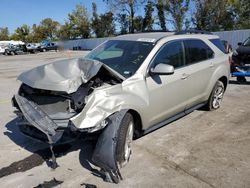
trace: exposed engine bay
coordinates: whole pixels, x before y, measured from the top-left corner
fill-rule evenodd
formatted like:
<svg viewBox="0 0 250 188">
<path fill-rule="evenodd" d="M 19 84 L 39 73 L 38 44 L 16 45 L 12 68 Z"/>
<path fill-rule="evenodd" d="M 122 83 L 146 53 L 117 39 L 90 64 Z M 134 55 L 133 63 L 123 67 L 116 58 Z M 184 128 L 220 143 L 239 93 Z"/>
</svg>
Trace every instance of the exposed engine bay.
<svg viewBox="0 0 250 188">
<path fill-rule="evenodd" d="M 69 118 L 81 111 L 84 107 L 87 101 L 88 96 L 93 92 L 95 88 L 111 86 L 120 83 L 120 81 L 114 78 L 110 75 L 103 69 L 94 77 L 88 82 L 83 84 L 73 93 L 69 94 L 65 92 L 48 90 L 32 88 L 24 83 L 21 86 L 19 90 L 19 95 L 20 95 L 37 104 L 51 117 L 54 119 L 59 119 L 64 117 L 64 119 Z"/>
</svg>

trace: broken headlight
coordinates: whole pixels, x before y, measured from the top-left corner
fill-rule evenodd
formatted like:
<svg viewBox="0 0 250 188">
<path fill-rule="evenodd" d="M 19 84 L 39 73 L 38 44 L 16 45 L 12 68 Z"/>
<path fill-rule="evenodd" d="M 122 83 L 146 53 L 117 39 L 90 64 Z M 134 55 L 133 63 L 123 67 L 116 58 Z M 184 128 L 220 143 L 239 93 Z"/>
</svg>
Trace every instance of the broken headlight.
<svg viewBox="0 0 250 188">
<path fill-rule="evenodd" d="M 108 124 L 108 121 L 107 120 L 103 120 L 102 122 L 97 125 L 93 127 L 85 128 L 80 129 L 78 128 L 70 121 L 69 126 L 70 130 L 74 132 L 77 131 L 92 133 L 102 129 Z"/>
</svg>

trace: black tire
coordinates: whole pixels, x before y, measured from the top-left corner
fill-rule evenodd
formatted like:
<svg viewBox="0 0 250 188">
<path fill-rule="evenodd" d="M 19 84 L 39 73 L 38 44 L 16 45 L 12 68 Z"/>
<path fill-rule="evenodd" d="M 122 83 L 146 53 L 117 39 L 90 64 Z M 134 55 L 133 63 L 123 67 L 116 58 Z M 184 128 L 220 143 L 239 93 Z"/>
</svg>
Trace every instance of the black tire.
<svg viewBox="0 0 250 188">
<path fill-rule="evenodd" d="M 246 82 L 246 78 L 241 76 L 236 78 L 239 83 L 242 83 Z"/>
<path fill-rule="evenodd" d="M 130 113 L 126 113 L 121 123 L 120 127 L 118 131 L 117 143 L 116 152 L 116 159 L 120 167 L 122 167 L 126 165 L 129 160 L 131 154 L 131 150 L 130 149 L 129 156 L 126 157 L 125 154 L 125 147 L 128 130 L 131 123 L 132 123 L 132 137 L 134 133 L 134 121 L 133 117 Z"/>
<path fill-rule="evenodd" d="M 11 51 L 10 54 L 14 56 L 15 54 L 16 56 L 15 52 Z"/>
<path fill-rule="evenodd" d="M 220 81 L 218 80 L 215 85 L 211 93 L 207 103 L 205 107 L 206 110 L 211 111 L 216 110 L 216 109 L 220 108 L 221 102 L 222 101 L 225 90 L 225 88 L 224 84 Z M 217 96 L 216 95 L 220 95 L 221 93 L 221 97 L 220 98 Z M 215 101 L 216 99 L 217 101 L 217 102 Z M 218 93 L 219 91 L 219 94 Z"/>
</svg>

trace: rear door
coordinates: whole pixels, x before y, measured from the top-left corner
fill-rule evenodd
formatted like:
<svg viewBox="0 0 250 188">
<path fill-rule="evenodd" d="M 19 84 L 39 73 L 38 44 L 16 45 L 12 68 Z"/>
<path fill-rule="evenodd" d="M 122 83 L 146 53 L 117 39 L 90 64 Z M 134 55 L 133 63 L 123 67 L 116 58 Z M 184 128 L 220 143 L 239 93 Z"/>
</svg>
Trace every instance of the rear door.
<svg viewBox="0 0 250 188">
<path fill-rule="evenodd" d="M 205 98 L 206 95 L 207 97 L 206 89 L 210 80 L 212 75 L 215 68 L 214 63 L 214 53 L 210 47 L 203 41 L 199 39 L 186 39 L 188 40 L 184 40 L 185 52 L 186 71 L 187 75 L 187 83 L 191 88 L 186 93 L 188 97 L 186 109 L 190 108 L 202 102 L 204 102 Z"/>
</svg>

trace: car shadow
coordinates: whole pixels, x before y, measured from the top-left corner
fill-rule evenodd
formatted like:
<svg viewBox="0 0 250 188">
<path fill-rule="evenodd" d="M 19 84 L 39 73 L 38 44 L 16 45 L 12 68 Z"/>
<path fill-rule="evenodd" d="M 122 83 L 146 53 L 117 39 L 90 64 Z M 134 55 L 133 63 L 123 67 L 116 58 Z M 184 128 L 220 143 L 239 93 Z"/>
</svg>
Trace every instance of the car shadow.
<svg viewBox="0 0 250 188">
<path fill-rule="evenodd" d="M 243 85 L 250 85 L 250 82 L 246 81 L 247 82 L 239 82 L 234 80 L 230 80 L 229 83 L 230 84 Z"/>
<path fill-rule="evenodd" d="M 47 144 L 45 144 L 40 142 L 36 142 L 33 140 L 23 135 L 20 131 L 17 124 L 18 120 L 18 118 L 15 118 L 6 124 L 5 126 L 7 129 L 8 130 L 3 133 L 6 136 L 8 136 L 10 140 L 11 140 L 16 144 L 25 149 L 31 152 L 36 152 L 34 151 L 39 150 L 43 148 L 47 147 Z"/>
<path fill-rule="evenodd" d="M 23 148 L 32 153 L 33 154 L 24 159 L 20 159 L 19 161 L 15 161 L 15 163 L 20 163 L 29 164 L 33 161 L 27 161 L 32 160 L 34 155 L 35 155 L 37 159 L 37 155 L 39 156 L 39 160 L 45 161 L 49 168 L 51 165 L 51 157 L 52 155 L 48 144 L 36 141 L 23 135 L 19 129 L 17 123 L 19 118 L 15 118 L 6 124 L 5 127 L 8 129 L 4 133 L 5 136 L 8 136 L 9 139 L 19 146 Z M 96 139 L 84 137 L 80 137 L 70 142 L 63 143 L 57 142 L 59 143 L 54 146 L 53 150 L 55 154 L 56 158 L 58 158 L 68 154 L 69 153 L 80 150 L 79 157 L 79 162 L 81 166 L 89 171 L 93 175 L 103 179 L 105 178 L 104 174 L 97 169 L 93 163 L 91 159 L 96 143 Z M 27 167 L 27 170 L 36 166 L 36 164 L 33 166 Z M 37 165 L 41 165 L 42 161 L 37 163 Z"/>
</svg>

